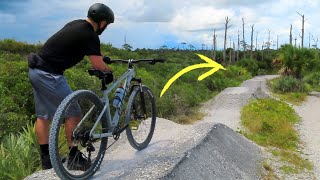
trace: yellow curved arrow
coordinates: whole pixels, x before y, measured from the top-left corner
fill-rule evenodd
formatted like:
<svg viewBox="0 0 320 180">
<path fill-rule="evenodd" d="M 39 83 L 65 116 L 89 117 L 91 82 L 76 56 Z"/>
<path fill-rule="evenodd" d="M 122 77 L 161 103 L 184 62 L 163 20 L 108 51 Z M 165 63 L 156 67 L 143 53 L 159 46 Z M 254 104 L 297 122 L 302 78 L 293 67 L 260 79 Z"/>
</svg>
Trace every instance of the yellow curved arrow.
<svg viewBox="0 0 320 180">
<path fill-rule="evenodd" d="M 161 92 L 160 96 L 161 98 L 166 91 L 173 83 L 176 80 L 184 74 L 192 70 L 200 68 L 202 68 L 210 67 L 214 68 L 198 77 L 198 81 L 200 81 L 211 75 L 221 69 L 226 70 L 222 65 L 205 56 L 200 54 L 195 54 L 197 55 L 202 59 L 208 63 L 203 63 L 189 66 L 180 71 L 169 80 L 166 84 Z"/>
</svg>

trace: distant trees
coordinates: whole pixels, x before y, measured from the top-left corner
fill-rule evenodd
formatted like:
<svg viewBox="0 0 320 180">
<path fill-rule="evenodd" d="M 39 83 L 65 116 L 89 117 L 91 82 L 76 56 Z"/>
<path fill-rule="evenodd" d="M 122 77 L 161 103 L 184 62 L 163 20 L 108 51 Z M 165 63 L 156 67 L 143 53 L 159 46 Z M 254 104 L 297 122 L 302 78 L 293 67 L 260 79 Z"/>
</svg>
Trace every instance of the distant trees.
<svg viewBox="0 0 320 180">
<path fill-rule="evenodd" d="M 122 45 L 122 48 L 128 51 L 131 51 L 133 47 L 129 44 L 126 43 Z"/>
</svg>

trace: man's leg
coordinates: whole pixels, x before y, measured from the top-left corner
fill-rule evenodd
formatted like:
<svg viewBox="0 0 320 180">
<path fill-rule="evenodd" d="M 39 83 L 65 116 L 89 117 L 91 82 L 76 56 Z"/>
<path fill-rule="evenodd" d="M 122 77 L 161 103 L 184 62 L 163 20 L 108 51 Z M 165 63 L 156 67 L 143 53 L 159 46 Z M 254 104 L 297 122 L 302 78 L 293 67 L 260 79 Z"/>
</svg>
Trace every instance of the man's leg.
<svg viewBox="0 0 320 180">
<path fill-rule="evenodd" d="M 45 119 L 37 118 L 35 126 L 36 127 L 36 131 L 38 142 L 40 146 L 41 155 L 42 167 L 44 169 L 48 169 L 52 168 L 52 167 L 49 154 L 49 148 L 48 144 L 49 140 L 49 129 L 50 121 Z"/>
<path fill-rule="evenodd" d="M 82 119 L 79 117 L 69 117 L 71 118 L 67 118 L 65 122 L 66 134 L 67 142 L 69 147 L 71 147 L 75 146 L 72 142 L 71 138 L 72 136 L 72 132 L 73 130 L 77 125 L 80 121 Z"/>
<path fill-rule="evenodd" d="M 35 127 L 36 127 L 37 138 L 38 140 L 39 145 L 48 144 L 49 140 L 49 129 L 50 121 L 48 120 L 37 118 Z"/>
</svg>

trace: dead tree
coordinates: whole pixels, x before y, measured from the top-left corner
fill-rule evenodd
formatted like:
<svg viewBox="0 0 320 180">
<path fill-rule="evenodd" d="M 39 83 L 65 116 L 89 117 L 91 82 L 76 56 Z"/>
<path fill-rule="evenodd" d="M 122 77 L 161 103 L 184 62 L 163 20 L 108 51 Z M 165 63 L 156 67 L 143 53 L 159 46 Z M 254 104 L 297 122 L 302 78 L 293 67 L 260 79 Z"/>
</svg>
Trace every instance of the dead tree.
<svg viewBox="0 0 320 180">
<path fill-rule="evenodd" d="M 269 34 L 268 35 L 268 47 L 266 48 L 270 49 L 271 42 L 270 41 L 270 34 L 271 30 L 268 30 Z"/>
<path fill-rule="evenodd" d="M 310 48 L 310 35 L 311 33 L 309 31 L 309 50 Z"/>
<path fill-rule="evenodd" d="M 245 37 L 244 27 L 245 23 L 244 22 L 244 18 L 242 18 L 243 26 L 243 49 L 244 53 L 243 54 L 245 59 L 246 46 Z"/>
<path fill-rule="evenodd" d="M 230 39 L 230 44 L 229 48 L 230 46 L 229 51 L 230 49 L 229 54 L 229 64 L 231 64 L 232 60 L 232 54 L 231 41 L 231 36 Z"/>
<path fill-rule="evenodd" d="M 300 35 L 301 39 L 301 48 L 305 47 L 304 46 L 304 24 L 306 20 L 304 19 L 304 15 L 302 15 L 298 12 L 297 12 L 302 18 L 302 35 Z"/>
<path fill-rule="evenodd" d="M 258 31 L 256 34 L 256 45 L 255 49 L 257 52 L 258 46 L 257 42 L 258 36 Z"/>
<path fill-rule="evenodd" d="M 214 29 L 213 42 L 213 60 L 216 60 L 216 29 Z"/>
<path fill-rule="evenodd" d="M 277 34 L 277 49 L 278 51 L 278 46 L 279 36 Z"/>
<path fill-rule="evenodd" d="M 297 37 L 295 37 L 294 41 L 295 39 L 295 45 L 293 46 L 297 47 L 296 46 Z"/>
<path fill-rule="evenodd" d="M 239 61 L 239 57 L 240 45 L 240 34 L 238 29 L 238 45 L 237 56 L 236 60 L 237 58 L 237 61 Z"/>
<path fill-rule="evenodd" d="M 225 30 L 224 45 L 223 61 L 224 62 L 225 62 L 226 56 L 226 50 L 227 36 L 227 29 L 231 26 L 228 26 L 228 24 L 230 21 L 231 20 L 227 17 L 229 16 L 226 17 Z"/>
<path fill-rule="evenodd" d="M 318 38 L 319 37 L 315 38 L 314 37 L 312 34 L 312 38 L 314 42 L 315 43 L 311 46 L 314 47 L 316 49 L 317 48 Z"/>
<path fill-rule="evenodd" d="M 232 57 L 233 61 L 234 63 L 235 61 L 235 57 L 236 59 L 235 55 L 236 57 L 235 44 L 233 41 L 233 59 Z"/>
<path fill-rule="evenodd" d="M 254 29 L 254 25 L 255 24 L 251 25 L 251 58 L 253 58 L 253 35 Z"/>
<path fill-rule="evenodd" d="M 291 23 L 290 29 L 289 42 L 291 46 L 292 44 L 292 25 Z"/>
</svg>

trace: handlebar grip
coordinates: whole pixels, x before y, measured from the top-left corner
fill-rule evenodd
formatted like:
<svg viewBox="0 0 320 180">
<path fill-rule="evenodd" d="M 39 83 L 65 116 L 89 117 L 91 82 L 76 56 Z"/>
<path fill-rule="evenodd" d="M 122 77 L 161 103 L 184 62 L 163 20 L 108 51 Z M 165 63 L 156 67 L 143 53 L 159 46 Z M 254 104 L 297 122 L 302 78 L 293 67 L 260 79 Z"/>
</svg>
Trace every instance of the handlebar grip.
<svg viewBox="0 0 320 180">
<path fill-rule="evenodd" d="M 103 59 L 104 62 L 108 64 L 112 64 L 111 58 L 107 57 L 109 56 L 104 56 Z"/>
<path fill-rule="evenodd" d="M 153 60 L 156 62 L 160 62 L 163 63 L 167 60 L 165 59 L 164 59 L 158 58 L 160 59 L 157 58 Z"/>
</svg>

